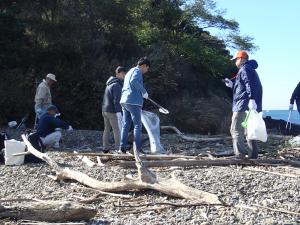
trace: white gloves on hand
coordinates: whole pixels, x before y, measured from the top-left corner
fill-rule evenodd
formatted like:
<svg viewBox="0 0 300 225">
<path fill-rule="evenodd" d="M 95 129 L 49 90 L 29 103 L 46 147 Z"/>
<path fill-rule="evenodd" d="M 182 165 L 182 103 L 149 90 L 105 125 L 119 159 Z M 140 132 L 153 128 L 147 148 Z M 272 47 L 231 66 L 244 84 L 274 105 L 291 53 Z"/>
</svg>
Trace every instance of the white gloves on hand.
<svg viewBox="0 0 300 225">
<path fill-rule="evenodd" d="M 56 117 L 57 117 L 61 115 L 61 113 L 58 113 L 53 116 Z"/>
<path fill-rule="evenodd" d="M 292 111 L 293 110 L 293 106 L 295 105 L 291 104 L 289 106 L 289 110 Z"/>
<path fill-rule="evenodd" d="M 73 131 L 73 130 L 72 126 L 69 126 L 67 130 L 68 131 Z"/>
<path fill-rule="evenodd" d="M 233 83 L 230 79 L 226 78 L 223 80 L 225 81 L 225 85 L 230 88 L 234 87 L 233 86 Z"/>
<path fill-rule="evenodd" d="M 143 95 L 142 94 L 143 98 L 148 99 L 149 96 L 147 92 L 146 91 Z"/>
<path fill-rule="evenodd" d="M 257 105 L 254 99 L 250 99 L 249 102 L 248 106 L 250 110 L 256 110 L 257 109 Z"/>
</svg>

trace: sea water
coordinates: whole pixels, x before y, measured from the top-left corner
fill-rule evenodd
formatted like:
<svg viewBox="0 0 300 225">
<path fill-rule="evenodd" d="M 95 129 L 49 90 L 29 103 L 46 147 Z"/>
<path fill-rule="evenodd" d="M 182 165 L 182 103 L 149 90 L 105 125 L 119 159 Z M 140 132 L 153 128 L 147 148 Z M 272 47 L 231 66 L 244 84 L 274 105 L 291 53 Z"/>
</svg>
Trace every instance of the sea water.
<svg viewBox="0 0 300 225">
<path fill-rule="evenodd" d="M 280 119 L 287 121 L 289 116 L 289 110 L 263 110 L 263 117 L 269 116 L 273 119 L 279 120 Z M 293 110 L 291 114 L 290 119 L 291 122 L 296 124 L 300 124 L 300 116 L 297 110 Z"/>
</svg>

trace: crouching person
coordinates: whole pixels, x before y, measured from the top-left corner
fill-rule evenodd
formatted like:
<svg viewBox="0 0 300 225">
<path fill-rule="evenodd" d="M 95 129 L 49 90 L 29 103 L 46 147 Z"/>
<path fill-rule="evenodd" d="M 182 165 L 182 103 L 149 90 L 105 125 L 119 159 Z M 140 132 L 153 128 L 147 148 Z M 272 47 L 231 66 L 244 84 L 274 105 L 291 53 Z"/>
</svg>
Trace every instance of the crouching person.
<svg viewBox="0 0 300 225">
<path fill-rule="evenodd" d="M 70 131 L 74 129 L 67 123 L 54 116 L 58 113 L 58 110 L 56 106 L 52 105 L 51 105 L 47 108 L 47 112 L 40 118 L 39 124 L 38 122 L 37 133 L 38 135 L 41 139 L 44 145 L 47 147 L 59 148 L 59 142 L 61 138 L 61 131 L 56 129 L 59 128 L 65 129 Z"/>
</svg>

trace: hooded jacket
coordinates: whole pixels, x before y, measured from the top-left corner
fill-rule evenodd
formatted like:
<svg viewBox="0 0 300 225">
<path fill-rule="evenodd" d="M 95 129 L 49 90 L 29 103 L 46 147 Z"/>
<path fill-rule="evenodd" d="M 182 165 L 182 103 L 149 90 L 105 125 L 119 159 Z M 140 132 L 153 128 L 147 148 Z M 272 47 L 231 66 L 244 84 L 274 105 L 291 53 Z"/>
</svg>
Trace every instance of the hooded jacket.
<svg viewBox="0 0 300 225">
<path fill-rule="evenodd" d="M 107 81 L 106 83 L 106 87 L 103 98 L 102 107 L 102 112 L 117 113 L 122 111 L 120 103 L 121 94 L 122 90 L 122 81 L 116 77 L 111 76 Z"/>
<path fill-rule="evenodd" d="M 290 104 L 294 104 L 294 102 L 295 100 L 300 101 L 300 81 L 297 86 L 293 92 L 293 93 L 290 100 Z"/>
<path fill-rule="evenodd" d="M 241 66 L 239 70 L 235 81 L 233 87 L 233 104 L 232 111 L 235 112 L 244 112 L 249 109 L 248 108 L 249 99 L 254 99 L 257 105 L 257 111 L 260 112 L 262 111 L 262 96 L 263 92 L 261 83 L 258 75 L 256 71 L 256 70 L 258 66 L 257 62 L 254 60 L 250 60 L 241 65 Z"/>
<path fill-rule="evenodd" d="M 124 85 L 122 90 L 122 94 L 120 103 L 123 104 L 137 105 L 142 107 L 143 105 L 143 96 L 146 92 L 143 82 L 143 76 L 141 71 L 138 67 L 134 67 L 129 70 L 126 75 L 124 81 Z"/>
<path fill-rule="evenodd" d="M 45 137 L 50 134 L 54 132 L 56 128 L 68 129 L 69 125 L 69 124 L 63 121 L 58 118 L 54 117 L 54 116 L 47 113 L 40 118 L 40 119 L 38 123 L 37 132 L 37 134 L 41 137 Z"/>
</svg>

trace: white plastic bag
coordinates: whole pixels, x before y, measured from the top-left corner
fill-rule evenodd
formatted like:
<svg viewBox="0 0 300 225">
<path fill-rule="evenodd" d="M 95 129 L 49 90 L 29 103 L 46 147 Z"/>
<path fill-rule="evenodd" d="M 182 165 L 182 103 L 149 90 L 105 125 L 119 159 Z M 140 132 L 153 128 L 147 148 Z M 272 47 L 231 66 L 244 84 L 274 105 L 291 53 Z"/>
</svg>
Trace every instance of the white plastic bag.
<svg viewBox="0 0 300 225">
<path fill-rule="evenodd" d="M 141 119 L 144 126 L 147 131 L 149 137 L 151 153 L 160 154 L 166 154 L 166 152 L 160 142 L 160 121 L 158 116 L 154 113 L 148 111 L 144 111 L 144 109 L 142 112 Z"/>
<path fill-rule="evenodd" d="M 156 154 L 166 154 L 166 151 L 163 147 L 160 142 L 160 121 L 158 116 L 154 113 L 147 111 L 142 110 L 141 119 L 142 123 L 146 130 L 149 137 L 151 153 Z M 122 115 L 121 113 L 117 113 L 118 123 L 121 133 L 121 131 L 123 124 Z"/>
<path fill-rule="evenodd" d="M 289 144 L 290 143 L 292 147 L 300 147 L 300 136 L 295 136 L 297 137 L 293 137 L 293 138 L 289 140 Z"/>
<path fill-rule="evenodd" d="M 251 110 L 247 121 L 247 138 L 250 140 L 258 140 L 264 142 L 268 141 L 267 140 L 267 132 L 266 128 L 265 123 L 262 116 L 262 112 L 259 113 L 255 110 Z"/>
</svg>

